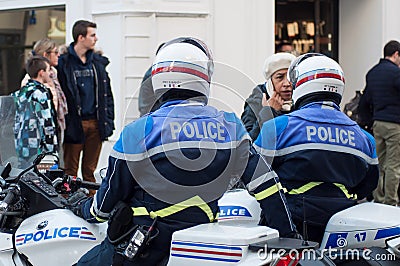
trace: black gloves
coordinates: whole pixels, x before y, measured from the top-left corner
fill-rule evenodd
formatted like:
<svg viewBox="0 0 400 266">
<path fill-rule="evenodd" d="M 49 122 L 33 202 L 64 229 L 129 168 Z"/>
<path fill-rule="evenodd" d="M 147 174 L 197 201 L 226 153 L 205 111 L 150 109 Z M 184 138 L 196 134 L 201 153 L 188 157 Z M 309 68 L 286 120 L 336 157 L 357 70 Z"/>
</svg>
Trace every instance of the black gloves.
<svg viewBox="0 0 400 266">
<path fill-rule="evenodd" d="M 74 194 L 66 201 L 69 203 L 65 206 L 69 209 L 76 215 L 83 218 L 81 210 L 83 204 L 89 199 L 90 199 L 86 194 L 80 191 Z"/>
</svg>

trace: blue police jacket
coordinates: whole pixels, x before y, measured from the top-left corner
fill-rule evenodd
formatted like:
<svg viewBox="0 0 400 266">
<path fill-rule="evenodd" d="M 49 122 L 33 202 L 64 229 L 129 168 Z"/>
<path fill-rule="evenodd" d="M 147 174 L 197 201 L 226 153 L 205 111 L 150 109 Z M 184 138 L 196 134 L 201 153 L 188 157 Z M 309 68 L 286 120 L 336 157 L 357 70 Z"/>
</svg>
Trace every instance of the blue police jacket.
<svg viewBox="0 0 400 266">
<path fill-rule="evenodd" d="M 355 199 L 357 194 L 358 199 L 364 198 L 375 189 L 378 179 L 378 161 L 376 153 L 374 138 L 368 133 L 361 129 L 357 124 L 342 113 L 337 105 L 331 102 L 314 102 L 306 105 L 294 112 L 278 117 L 263 124 L 261 132 L 254 144 L 255 148 L 262 154 L 273 160 L 272 167 L 279 177 L 284 187 L 289 191 L 286 195 L 290 204 L 290 197 L 298 195 L 314 195 L 316 201 L 324 197 Z"/>
<path fill-rule="evenodd" d="M 83 217 L 90 222 L 102 222 L 108 220 L 111 212 L 118 201 L 123 201 L 130 204 L 134 211 L 134 224 L 149 224 L 154 217 L 158 217 L 158 225 L 169 230 L 168 239 L 174 231 L 198 224 L 211 222 L 216 218 L 218 211 L 217 201 L 230 186 L 241 177 L 249 190 L 257 199 L 265 210 L 265 217 L 268 225 L 279 230 L 282 235 L 289 235 L 295 231 L 285 204 L 285 199 L 277 176 L 251 146 L 250 138 L 239 118 L 233 113 L 221 112 L 210 106 L 206 106 L 199 102 L 183 101 L 167 102 L 159 109 L 142 117 L 125 127 L 113 149 L 109 158 L 108 172 L 93 200 L 86 202 L 82 209 Z"/>
</svg>

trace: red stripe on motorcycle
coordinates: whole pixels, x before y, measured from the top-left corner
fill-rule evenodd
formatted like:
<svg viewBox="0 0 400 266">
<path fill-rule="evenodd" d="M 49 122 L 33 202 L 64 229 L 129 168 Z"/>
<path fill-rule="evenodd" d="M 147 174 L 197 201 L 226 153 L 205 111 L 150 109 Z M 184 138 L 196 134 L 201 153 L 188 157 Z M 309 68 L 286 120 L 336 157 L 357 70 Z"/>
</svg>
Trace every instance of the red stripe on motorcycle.
<svg viewBox="0 0 400 266">
<path fill-rule="evenodd" d="M 237 257 L 241 257 L 242 255 L 243 254 L 239 253 L 224 252 L 216 251 L 202 250 L 192 249 L 182 248 L 172 247 L 171 249 L 174 251 L 190 252 L 197 253 L 207 254 L 218 255 L 233 256 Z"/>
</svg>

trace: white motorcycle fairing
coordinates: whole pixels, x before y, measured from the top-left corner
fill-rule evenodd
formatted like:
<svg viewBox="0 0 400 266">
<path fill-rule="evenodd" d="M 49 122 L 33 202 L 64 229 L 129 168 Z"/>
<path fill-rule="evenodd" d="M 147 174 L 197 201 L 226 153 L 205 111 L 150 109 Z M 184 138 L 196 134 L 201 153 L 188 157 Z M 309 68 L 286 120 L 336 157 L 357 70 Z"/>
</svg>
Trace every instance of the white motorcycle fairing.
<svg viewBox="0 0 400 266">
<path fill-rule="evenodd" d="M 0 265 L 5 265 L 3 266 L 10 265 L 14 265 L 13 256 L 14 251 L 13 247 L 12 238 L 12 234 L 10 233 L 1 232 L 0 235 Z M 16 265 L 24 265 L 21 261 L 17 260 L 20 262 Z M 18 256 L 15 256 L 14 260 L 18 259 Z"/>
<path fill-rule="evenodd" d="M 237 189 L 225 193 L 218 203 L 221 211 L 218 223 L 200 225 L 175 232 L 172 238 L 169 262 L 170 266 L 196 265 L 200 266 L 207 265 L 221 265 L 225 264 L 236 265 L 265 265 L 271 263 L 275 259 L 271 253 L 265 254 L 266 247 L 256 250 L 254 248 L 250 250 L 249 245 L 259 247 L 259 242 L 272 244 L 271 240 L 278 239 L 278 231 L 257 224 L 260 216 L 260 208 L 254 197 L 250 196 L 246 190 Z M 394 254 L 400 255 L 400 208 L 376 203 L 363 203 L 344 210 L 332 216 L 327 225 L 320 249 L 334 248 L 338 249 L 363 248 L 375 247 L 386 248 Z"/>
<path fill-rule="evenodd" d="M 327 225 L 323 239 L 321 244 L 321 248 L 353 248 L 376 247 L 385 247 L 387 238 L 400 237 L 400 208 L 383 204 L 375 203 L 362 203 L 342 211 L 332 216 Z"/>
<path fill-rule="evenodd" d="M 73 214 L 70 210 L 60 209 L 55 209 L 40 213 L 32 216 L 23 221 L 15 233 L 15 243 L 18 253 L 25 255 L 33 265 L 71 265 L 77 262 L 79 258 L 93 247 L 101 242 L 106 236 L 107 223 L 95 224 L 91 224 Z"/>
<path fill-rule="evenodd" d="M 193 266 L 230 264 L 237 265 L 265 265 L 272 261 L 272 256 L 265 256 L 265 253 L 253 252 L 249 250 L 249 244 L 253 244 L 259 242 L 271 239 L 278 238 L 279 234 L 277 230 L 263 226 L 256 226 L 250 223 L 213 223 L 209 224 L 203 224 L 183 230 L 174 232 L 171 244 L 170 256 L 168 265 L 174 266 L 178 266 L 195 265 Z"/>
<path fill-rule="evenodd" d="M 268 240 L 278 238 L 279 234 L 277 230 L 264 226 L 258 226 L 261 210 L 257 202 L 246 190 L 240 189 L 235 189 L 226 192 L 218 202 L 220 209 L 219 217 L 217 223 L 205 224 L 174 232 L 172 239 L 168 266 L 181 266 L 192 265 L 197 266 L 210 265 L 223 265 L 227 264 L 234 265 L 264 265 L 268 264 L 275 258 L 261 250 L 261 252 L 254 252 L 249 249 L 249 245 Z"/>
</svg>

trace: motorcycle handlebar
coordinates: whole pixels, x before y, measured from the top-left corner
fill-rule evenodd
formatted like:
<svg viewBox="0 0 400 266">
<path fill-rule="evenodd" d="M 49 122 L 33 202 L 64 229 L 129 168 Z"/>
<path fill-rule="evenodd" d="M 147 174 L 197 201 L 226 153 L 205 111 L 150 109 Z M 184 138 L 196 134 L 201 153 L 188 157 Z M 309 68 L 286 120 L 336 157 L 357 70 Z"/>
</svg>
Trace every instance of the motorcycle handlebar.
<svg viewBox="0 0 400 266">
<path fill-rule="evenodd" d="M 75 185 L 82 188 L 97 190 L 100 188 L 100 184 L 98 183 L 86 181 L 85 182 L 82 178 L 74 176 L 68 176 L 68 183 L 71 185 Z"/>
<path fill-rule="evenodd" d="M 100 188 L 100 184 L 98 183 L 93 182 L 85 181 L 82 180 L 81 183 L 81 187 L 89 189 L 98 190 Z"/>
<path fill-rule="evenodd" d="M 2 213 L 7 212 L 8 208 L 9 205 L 13 202 L 16 197 L 16 189 L 17 188 L 14 187 L 10 188 L 6 196 L 3 201 L 0 202 L 0 212 Z"/>
</svg>

